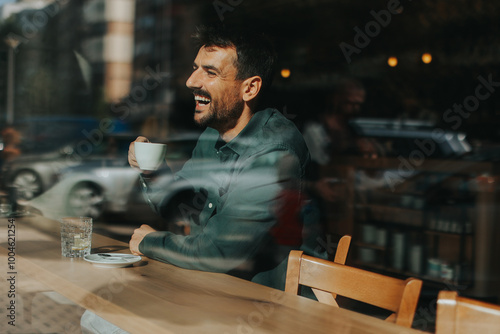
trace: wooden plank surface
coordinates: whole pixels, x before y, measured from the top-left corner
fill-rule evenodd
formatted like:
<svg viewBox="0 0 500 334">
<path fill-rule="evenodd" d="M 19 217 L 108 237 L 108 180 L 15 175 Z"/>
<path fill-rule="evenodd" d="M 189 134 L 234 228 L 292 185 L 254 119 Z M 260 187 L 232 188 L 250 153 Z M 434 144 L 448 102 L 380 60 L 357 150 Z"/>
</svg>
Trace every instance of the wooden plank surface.
<svg viewBox="0 0 500 334">
<path fill-rule="evenodd" d="M 47 222 L 41 216 L 28 219 L 16 218 L 15 269 L 19 277 L 26 275 L 64 296 L 79 305 L 94 312 L 107 320 L 132 333 L 328 333 L 420 333 L 419 331 L 408 329 L 370 317 L 322 304 L 314 301 L 223 274 L 187 270 L 143 257 L 143 261 L 136 264 L 132 267 L 108 269 L 95 267 L 82 259 L 69 259 L 61 256 L 60 241 L 57 222 Z M 128 251 L 127 244 L 99 235 L 93 234 L 93 252 Z M 8 275 L 7 219 L 0 219 L 0 277 Z M 33 223 L 39 221 L 38 227 L 34 228 Z M 0 284 L 0 290 L 9 288 Z"/>
</svg>

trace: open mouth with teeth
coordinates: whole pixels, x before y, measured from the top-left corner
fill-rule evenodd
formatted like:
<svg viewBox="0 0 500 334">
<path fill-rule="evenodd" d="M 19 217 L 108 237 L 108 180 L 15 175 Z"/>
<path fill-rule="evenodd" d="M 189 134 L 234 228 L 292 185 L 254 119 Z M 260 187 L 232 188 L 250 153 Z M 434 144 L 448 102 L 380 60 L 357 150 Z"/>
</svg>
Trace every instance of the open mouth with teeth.
<svg viewBox="0 0 500 334">
<path fill-rule="evenodd" d="M 211 98 L 210 97 L 206 95 L 194 94 L 194 96 L 196 103 L 197 107 L 201 106 L 205 106 L 211 103 Z"/>
</svg>

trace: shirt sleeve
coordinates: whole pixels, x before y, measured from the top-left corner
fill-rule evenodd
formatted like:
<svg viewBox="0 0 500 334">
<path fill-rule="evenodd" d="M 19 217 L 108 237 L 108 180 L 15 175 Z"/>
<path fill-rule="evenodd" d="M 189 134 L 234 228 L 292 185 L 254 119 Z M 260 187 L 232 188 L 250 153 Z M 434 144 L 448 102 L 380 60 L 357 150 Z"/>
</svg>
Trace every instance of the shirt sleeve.
<svg viewBox="0 0 500 334">
<path fill-rule="evenodd" d="M 227 272 L 236 268 L 251 258 L 269 242 L 269 231 L 276 221 L 274 212 L 280 191 L 286 187 L 296 187 L 297 183 L 302 177 L 301 169 L 298 158 L 285 150 L 275 150 L 259 154 L 248 159 L 243 166 L 235 171 L 227 191 L 215 200 L 215 204 L 209 199 L 205 205 L 215 206 L 211 216 L 202 227 L 200 232 L 193 235 L 184 236 L 166 232 L 154 232 L 147 235 L 139 246 L 139 250 L 146 256 L 185 268 L 217 272 Z"/>
</svg>

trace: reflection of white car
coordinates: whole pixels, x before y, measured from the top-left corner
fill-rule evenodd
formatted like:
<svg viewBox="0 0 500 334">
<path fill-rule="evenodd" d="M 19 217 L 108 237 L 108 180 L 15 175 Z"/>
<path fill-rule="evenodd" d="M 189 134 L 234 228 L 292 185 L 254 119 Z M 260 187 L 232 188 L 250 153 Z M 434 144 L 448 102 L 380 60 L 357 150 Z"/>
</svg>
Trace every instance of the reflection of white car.
<svg viewBox="0 0 500 334">
<path fill-rule="evenodd" d="M 51 187 L 55 183 L 57 174 L 60 169 L 77 164 L 77 160 L 71 158 L 71 145 L 67 145 L 59 149 L 49 152 L 24 154 L 4 164 L 2 172 L 5 186 L 15 187 L 19 198 L 26 200 L 32 199 Z"/>
<path fill-rule="evenodd" d="M 68 190 L 65 202 L 72 215 L 81 216 L 89 216 L 95 218 L 99 217 L 104 212 L 125 212 L 133 194 L 137 190 L 138 172 L 130 167 L 126 159 L 103 159 L 101 160 L 88 163 L 63 170 L 61 176 L 62 181 L 69 179 L 71 186 Z"/>
<path fill-rule="evenodd" d="M 122 157 L 121 159 L 105 159 L 85 163 L 78 166 L 69 167 L 61 171 L 60 181 L 44 193 L 25 203 L 41 211 L 44 216 L 51 217 L 58 219 L 64 216 L 86 216 L 97 219 L 104 213 L 121 213 L 126 212 L 131 204 L 144 203 L 141 191 L 139 187 L 139 173 L 130 167 L 126 159 Z"/>
<path fill-rule="evenodd" d="M 130 167 L 126 154 L 121 154 L 114 158 L 104 157 L 86 161 L 78 165 L 64 168 L 59 172 L 59 182 L 46 192 L 31 200 L 29 204 L 40 210 L 46 215 L 56 214 L 60 217 L 65 215 L 86 216 L 97 218 L 104 213 L 123 213 L 127 211 L 131 204 L 144 204 L 144 199 L 139 184 L 139 173 Z M 175 172 L 180 169 L 189 156 L 196 141 L 197 137 L 190 137 L 167 141 L 168 146 L 166 159 L 170 168 Z M 160 170 L 158 180 L 165 183 L 173 177 L 170 171 L 166 172 Z M 178 190 L 171 188 L 172 193 Z"/>
<path fill-rule="evenodd" d="M 24 203 L 41 211 L 43 215 L 51 218 L 58 219 L 64 216 L 88 216 L 96 219 L 105 212 L 121 212 L 125 210 L 129 200 L 129 196 L 133 193 L 132 189 L 137 187 L 138 173 L 130 167 L 124 158 L 118 160 L 112 159 L 102 159 L 97 161 L 87 162 L 81 165 L 63 169 L 60 175 L 60 181 L 40 195 Z"/>
<path fill-rule="evenodd" d="M 135 139 L 135 136 L 123 135 L 106 135 L 98 145 L 82 145 L 86 142 L 79 141 L 73 142 L 56 149 L 46 152 L 34 152 L 23 154 L 16 158 L 6 163 L 2 166 L 2 173 L 4 185 L 17 188 L 17 197 L 23 200 L 31 200 L 53 186 L 57 182 L 59 172 L 65 168 L 88 163 L 99 163 L 116 152 L 126 154 L 129 143 Z"/>
</svg>

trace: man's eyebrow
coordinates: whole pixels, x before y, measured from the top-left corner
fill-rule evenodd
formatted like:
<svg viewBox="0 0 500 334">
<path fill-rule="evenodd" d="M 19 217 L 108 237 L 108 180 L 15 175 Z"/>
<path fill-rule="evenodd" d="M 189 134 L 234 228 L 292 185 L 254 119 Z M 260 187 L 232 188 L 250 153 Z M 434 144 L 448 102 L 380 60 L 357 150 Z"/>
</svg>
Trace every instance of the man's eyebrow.
<svg viewBox="0 0 500 334">
<path fill-rule="evenodd" d="M 202 67 L 206 70 L 212 70 L 218 73 L 220 73 L 219 69 L 216 67 L 212 65 L 202 65 Z"/>
<path fill-rule="evenodd" d="M 216 67 L 213 65 L 202 65 L 201 67 L 205 70 L 211 70 L 217 72 L 215 73 L 220 73 L 220 70 Z M 199 68 L 199 65 L 194 62 L 193 63 L 193 68 L 195 69 Z"/>
</svg>

